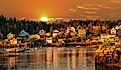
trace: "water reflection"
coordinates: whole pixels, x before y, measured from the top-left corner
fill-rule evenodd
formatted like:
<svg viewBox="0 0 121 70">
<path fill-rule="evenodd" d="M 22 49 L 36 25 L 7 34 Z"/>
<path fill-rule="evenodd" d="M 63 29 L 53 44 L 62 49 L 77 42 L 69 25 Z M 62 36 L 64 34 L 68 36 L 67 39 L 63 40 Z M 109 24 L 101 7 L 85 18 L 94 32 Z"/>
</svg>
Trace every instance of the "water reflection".
<svg viewBox="0 0 121 70">
<path fill-rule="evenodd" d="M 4 70 L 16 68 L 16 65 L 18 60 L 18 56 L 14 57 L 4 57 L 0 56 L 0 70 Z"/>
<path fill-rule="evenodd" d="M 110 66 L 112 67 L 104 66 L 96 66 L 96 70 L 121 70 L 121 68 L 120 67 Z"/>
<path fill-rule="evenodd" d="M 47 48 L 33 49 L 31 51 L 23 53 L 19 53 L 19 56 L 15 57 L 2 57 L 1 55 L 0 60 L 0 69 L 5 70 L 3 69 L 12 70 L 114 70 L 114 67 L 107 67 L 99 66 L 95 66 L 95 56 L 94 58 L 95 54 L 95 49 L 89 48 L 55 48 L 50 47 L 48 48 Z M 117 70 L 121 70 L 119 69 L 117 68 Z"/>
</svg>

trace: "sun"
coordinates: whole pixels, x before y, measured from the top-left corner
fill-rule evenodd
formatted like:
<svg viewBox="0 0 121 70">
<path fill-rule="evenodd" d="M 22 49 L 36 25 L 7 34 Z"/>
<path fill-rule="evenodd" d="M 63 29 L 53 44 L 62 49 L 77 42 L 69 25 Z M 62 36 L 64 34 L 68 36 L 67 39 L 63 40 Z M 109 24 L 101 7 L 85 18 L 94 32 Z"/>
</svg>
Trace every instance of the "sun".
<svg viewBox="0 0 121 70">
<path fill-rule="evenodd" d="M 45 22 L 48 21 L 48 18 L 44 16 L 40 18 L 40 22 L 41 21 Z"/>
</svg>

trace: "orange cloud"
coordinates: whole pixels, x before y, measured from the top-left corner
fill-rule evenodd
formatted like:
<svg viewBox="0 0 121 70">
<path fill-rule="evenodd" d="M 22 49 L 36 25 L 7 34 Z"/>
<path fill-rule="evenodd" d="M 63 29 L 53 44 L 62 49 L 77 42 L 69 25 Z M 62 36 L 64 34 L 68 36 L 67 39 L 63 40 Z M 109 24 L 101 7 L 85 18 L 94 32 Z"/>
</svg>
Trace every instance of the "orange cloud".
<svg viewBox="0 0 121 70">
<path fill-rule="evenodd" d="M 91 12 L 87 11 L 83 13 L 90 14 L 94 14 L 98 12 Z"/>
<path fill-rule="evenodd" d="M 70 9 L 70 11 L 75 12 L 77 11 L 74 9 Z"/>
<path fill-rule="evenodd" d="M 109 2 L 114 3 L 121 3 L 121 0 L 112 0 Z"/>
<path fill-rule="evenodd" d="M 80 9 L 91 10 L 98 10 L 98 8 L 94 7 L 91 8 L 91 7 L 79 6 L 76 7 Z"/>
</svg>

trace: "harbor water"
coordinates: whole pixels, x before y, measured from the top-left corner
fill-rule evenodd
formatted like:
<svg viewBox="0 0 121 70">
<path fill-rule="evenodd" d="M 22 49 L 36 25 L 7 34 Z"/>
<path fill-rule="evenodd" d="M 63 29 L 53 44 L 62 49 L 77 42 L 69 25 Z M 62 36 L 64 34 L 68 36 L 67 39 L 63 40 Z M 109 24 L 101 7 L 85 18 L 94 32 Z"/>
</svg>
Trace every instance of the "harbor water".
<svg viewBox="0 0 121 70">
<path fill-rule="evenodd" d="M 46 48 L 41 48 L 35 49 L 31 49 L 27 51 L 19 53 L 18 56 L 10 57 L 3 57 L 1 54 L 0 59 L 0 70 L 120 70 L 120 68 L 116 67 L 99 66 L 95 64 L 95 50 L 97 49 L 93 48 L 86 48 L 66 47 L 68 48 L 64 47 L 57 48 L 55 47 L 50 47 Z"/>
</svg>

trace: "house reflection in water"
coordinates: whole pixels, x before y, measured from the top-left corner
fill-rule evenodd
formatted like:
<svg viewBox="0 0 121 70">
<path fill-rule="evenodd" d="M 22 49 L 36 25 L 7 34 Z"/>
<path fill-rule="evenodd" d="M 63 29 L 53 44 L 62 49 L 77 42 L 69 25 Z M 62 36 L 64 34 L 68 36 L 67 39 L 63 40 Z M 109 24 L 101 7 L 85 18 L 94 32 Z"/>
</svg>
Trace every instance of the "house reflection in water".
<svg viewBox="0 0 121 70">
<path fill-rule="evenodd" d="M 55 48 L 55 50 L 53 52 L 53 62 L 54 70 L 58 70 L 57 69 L 59 70 L 59 55 L 58 57 L 59 52 L 57 48 Z"/>
<path fill-rule="evenodd" d="M 88 50 L 83 48 L 77 48 L 79 49 L 75 48 L 45 48 L 47 49 L 43 48 L 45 49 L 36 50 L 36 52 L 34 51 L 31 52 L 30 57 L 30 61 L 32 61 L 36 64 L 33 65 L 39 66 L 36 68 L 40 68 L 46 70 L 44 69 L 49 70 L 80 70 L 80 68 L 84 70 L 89 70 L 87 69 L 91 70 L 94 70 L 95 68 L 94 60 L 93 55 L 94 55 L 93 50 L 91 52 L 93 53 L 89 54 L 86 52 Z"/>
<path fill-rule="evenodd" d="M 0 57 L 0 70 L 5 70 L 3 69 L 7 70 L 6 69 L 8 70 L 12 68 L 16 68 L 16 66 L 18 61 L 18 57 Z"/>
<path fill-rule="evenodd" d="M 81 70 L 79 69 L 88 70 L 95 70 L 94 55 L 94 49 L 90 49 L 78 48 L 58 48 L 50 47 L 48 48 L 34 49 L 28 52 L 23 53 L 19 53 L 19 55 L 15 64 L 12 65 L 15 65 L 16 65 L 15 69 L 20 70 Z M 9 59 L 11 60 L 6 62 L 10 64 L 8 65 L 11 65 L 13 64 L 10 62 L 15 60 L 13 59 Z M 3 59 L 2 61 L 4 61 Z M 1 62 L 0 64 L 2 64 Z"/>
<path fill-rule="evenodd" d="M 18 57 L 8 57 L 10 58 L 6 58 L 8 67 L 11 68 L 16 66 L 18 59 Z"/>
</svg>

